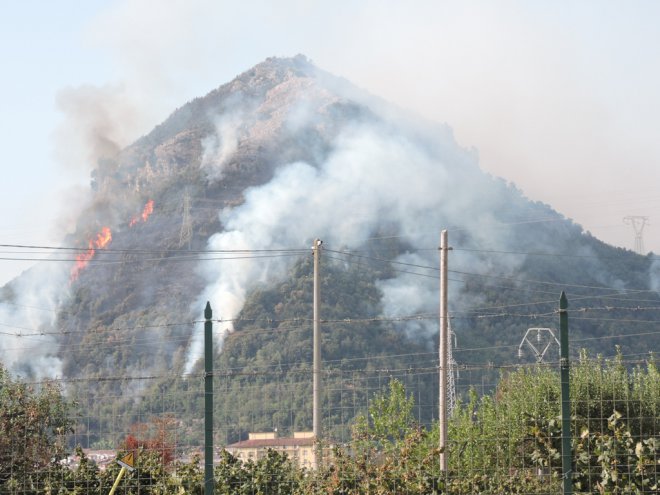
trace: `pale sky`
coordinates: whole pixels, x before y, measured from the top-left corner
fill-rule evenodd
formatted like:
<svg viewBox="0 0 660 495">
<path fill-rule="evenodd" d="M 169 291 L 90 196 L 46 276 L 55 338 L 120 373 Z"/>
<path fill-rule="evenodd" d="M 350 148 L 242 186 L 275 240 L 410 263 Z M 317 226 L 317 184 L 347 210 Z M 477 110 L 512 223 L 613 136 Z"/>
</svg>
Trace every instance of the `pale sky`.
<svg viewBox="0 0 660 495">
<path fill-rule="evenodd" d="M 119 145 L 125 146 L 163 120 L 174 109 L 224 83 L 268 57 L 304 54 L 320 67 L 406 109 L 451 126 L 460 145 L 478 150 L 482 169 L 515 183 L 530 199 L 545 202 L 607 243 L 633 249 L 635 232 L 621 220 L 629 214 L 650 217 L 644 232 L 645 249 L 660 254 L 660 26 L 660 2 L 648 1 L 430 1 L 282 0 L 274 1 L 172 0 L 0 1 L 1 13 L 0 143 L 2 147 L 2 180 L 0 184 L 0 244 L 59 245 L 85 195 L 93 160 L 88 138 L 101 124 Z M 30 265 L 0 259 L 0 285 Z M 548 246 L 549 251 L 562 252 L 561 246 Z"/>
</svg>

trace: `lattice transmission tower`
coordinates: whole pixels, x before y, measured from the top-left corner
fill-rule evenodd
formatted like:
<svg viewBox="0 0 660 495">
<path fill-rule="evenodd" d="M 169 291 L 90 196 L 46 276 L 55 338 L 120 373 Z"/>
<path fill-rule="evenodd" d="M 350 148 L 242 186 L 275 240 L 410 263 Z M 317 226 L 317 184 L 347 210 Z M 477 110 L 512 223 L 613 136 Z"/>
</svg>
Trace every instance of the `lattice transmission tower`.
<svg viewBox="0 0 660 495">
<path fill-rule="evenodd" d="M 531 350 L 537 362 L 538 363 L 542 363 L 544 358 L 550 349 L 556 346 L 558 355 L 560 348 L 560 343 L 555 334 L 554 330 L 550 328 L 528 328 L 519 345 L 518 350 L 518 357 L 522 358 L 524 354 L 524 348 Z"/>
<path fill-rule="evenodd" d="M 645 216 L 627 216 L 623 218 L 624 223 L 628 224 L 632 226 L 635 233 L 635 245 L 634 249 L 637 254 L 644 255 L 645 253 L 643 239 L 643 231 L 645 226 L 649 224 L 649 217 Z"/>
<path fill-rule="evenodd" d="M 184 194 L 182 206 L 182 222 L 180 232 L 179 248 L 184 247 L 182 246 L 187 245 L 189 250 L 191 249 L 192 233 L 192 221 L 190 213 L 190 196 L 188 191 L 186 190 Z"/>
</svg>

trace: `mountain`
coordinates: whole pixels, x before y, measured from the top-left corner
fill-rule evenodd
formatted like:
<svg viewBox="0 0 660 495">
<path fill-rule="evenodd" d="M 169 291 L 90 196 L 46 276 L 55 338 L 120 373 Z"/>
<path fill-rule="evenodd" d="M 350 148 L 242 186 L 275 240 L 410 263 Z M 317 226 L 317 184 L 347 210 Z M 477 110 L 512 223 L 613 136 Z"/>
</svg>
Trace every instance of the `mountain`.
<svg viewBox="0 0 660 495">
<path fill-rule="evenodd" d="M 209 300 L 215 317 L 216 373 L 224 397 L 218 404 L 224 441 L 232 441 L 254 428 L 304 429 L 311 427 L 311 246 L 314 238 L 322 239 L 322 312 L 327 381 L 327 423 L 340 434 L 369 396 L 391 376 L 404 376 L 417 395 L 420 421 L 432 419 L 437 402 L 438 248 L 440 230 L 448 228 L 451 247 L 449 262 L 451 326 L 458 342 L 452 354 L 460 371 L 457 387 L 491 384 L 496 369 L 531 361 L 528 347 L 523 361 L 517 360 L 518 347 L 528 327 L 557 328 L 556 307 L 562 289 L 569 295 L 573 355 L 582 347 L 611 356 L 616 345 L 631 362 L 658 348 L 660 338 L 649 329 L 658 316 L 660 266 L 655 259 L 606 245 L 548 206 L 526 198 L 513 184 L 481 172 L 476 151 L 459 147 L 448 125 L 424 121 L 316 67 L 303 56 L 268 59 L 207 95 L 185 104 L 151 132 L 117 154 L 100 159 L 91 177 L 92 201 L 80 208 L 77 229 L 51 257 L 5 286 L 0 294 L 0 320 L 13 331 L 0 336 L 0 361 L 27 379 L 63 378 L 69 393 L 89 408 L 78 442 L 93 446 L 113 441 L 108 424 L 139 422 L 156 410 L 175 413 L 194 444 L 200 409 L 202 311 Z"/>
</svg>

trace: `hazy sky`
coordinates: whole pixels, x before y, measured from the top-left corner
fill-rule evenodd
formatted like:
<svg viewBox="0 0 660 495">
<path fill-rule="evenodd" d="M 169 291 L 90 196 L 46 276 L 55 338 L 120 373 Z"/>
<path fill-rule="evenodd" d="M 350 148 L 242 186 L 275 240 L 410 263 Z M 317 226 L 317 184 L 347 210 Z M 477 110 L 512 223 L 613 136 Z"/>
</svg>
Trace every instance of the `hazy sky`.
<svg viewBox="0 0 660 495">
<path fill-rule="evenodd" d="M 544 201 L 606 242 L 633 249 L 634 231 L 621 220 L 627 214 L 651 217 L 644 233 L 645 250 L 660 253 L 660 11 L 660 1 L 431 1 L 281 0 L 275 1 L 165 0 L 0 1 L 0 52 L 2 61 L 0 129 L 2 160 L 0 244 L 53 245 L 60 243 L 85 196 L 94 154 L 95 137 L 100 131 L 122 147 L 148 131 L 181 104 L 216 87 L 270 56 L 307 55 L 321 68 L 348 79 L 371 92 L 433 120 L 449 123 L 461 145 L 478 150 L 482 169 L 514 182 L 530 199 Z M 0 283 L 21 272 L 27 264 L 0 260 Z"/>
</svg>

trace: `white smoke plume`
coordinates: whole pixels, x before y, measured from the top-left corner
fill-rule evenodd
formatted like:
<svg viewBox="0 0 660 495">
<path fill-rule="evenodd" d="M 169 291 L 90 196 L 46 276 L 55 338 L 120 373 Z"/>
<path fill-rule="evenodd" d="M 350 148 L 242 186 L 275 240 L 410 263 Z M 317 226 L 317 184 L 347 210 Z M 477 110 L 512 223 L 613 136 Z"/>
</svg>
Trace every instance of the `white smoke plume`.
<svg viewBox="0 0 660 495">
<path fill-rule="evenodd" d="M 229 160 L 237 150 L 240 133 L 240 127 L 243 120 L 244 114 L 239 111 L 224 114 L 215 120 L 215 124 L 216 132 L 208 136 L 202 140 L 203 155 L 202 156 L 201 167 L 205 169 L 210 179 L 215 180 L 221 180 L 224 174 L 225 168 Z"/>
<path fill-rule="evenodd" d="M 15 297 L 0 303 L 0 320 L 2 324 L 0 335 L 0 360 L 12 373 L 37 380 L 62 376 L 62 362 L 58 355 L 58 343 L 56 333 L 56 324 L 57 310 L 63 301 L 69 294 L 68 288 L 69 265 L 57 262 L 43 262 L 25 272 L 8 286 L 14 293 Z"/>
<path fill-rule="evenodd" d="M 62 375 L 62 362 L 59 357 L 59 345 L 55 333 L 56 316 L 61 304 L 69 296 L 68 281 L 70 265 L 49 259 L 36 265 L 8 285 L 11 296 L 0 303 L 0 320 L 4 328 L 0 336 L 0 361 L 16 374 L 38 380 Z M 120 85 L 100 87 L 85 85 L 77 88 L 67 88 L 60 91 L 57 98 L 58 109 L 63 112 L 64 119 L 54 133 L 55 154 L 63 172 L 73 177 L 85 177 L 87 183 L 91 170 L 117 165 L 114 159 L 121 149 L 138 136 L 139 129 L 144 123 L 144 112 L 138 113 L 126 89 Z M 92 199 L 89 186 L 83 187 L 72 179 L 72 184 L 51 194 L 60 196 L 58 204 L 57 234 L 52 236 L 60 239 L 74 230 L 81 212 Z"/>
<path fill-rule="evenodd" d="M 439 302 L 438 287 L 438 278 L 424 277 L 404 273 L 395 278 L 380 281 L 377 285 L 383 294 L 382 303 L 385 317 L 394 318 L 403 318 L 413 315 L 418 315 L 428 312 L 436 311 Z M 404 328 L 410 336 L 428 338 L 438 333 L 438 323 L 431 319 L 421 318 L 420 319 L 406 321 Z M 396 261 L 412 265 L 430 265 L 430 260 L 415 253 L 406 253 L 398 257 Z"/>
<path fill-rule="evenodd" d="M 51 236 L 60 240 L 73 231 L 81 213 L 93 199 L 88 184 L 91 170 L 117 166 L 115 159 L 121 149 L 139 136 L 148 121 L 148 114 L 143 107 L 134 104 L 130 93 L 124 85 L 84 86 L 62 89 L 57 96 L 57 105 L 64 118 L 54 133 L 55 155 L 62 171 L 71 177 L 71 183 L 51 195 L 60 197 L 56 207 L 58 217 L 55 221 L 57 232 Z M 8 285 L 13 295 L 0 304 L 0 320 L 3 326 L 0 335 L 0 360 L 11 372 L 37 380 L 62 376 L 62 362 L 59 357 L 59 345 L 55 333 L 56 316 L 61 304 L 69 296 L 68 281 L 70 265 L 55 261 L 45 261 L 36 265 Z M 80 177 L 84 178 L 84 188 L 80 183 Z"/>
<path fill-rule="evenodd" d="M 301 249 L 310 246 L 316 236 L 332 249 L 357 248 L 368 242 L 371 235 L 384 224 L 398 232 L 404 242 L 428 248 L 437 246 L 440 230 L 450 223 L 475 231 L 477 237 L 490 235 L 485 227 L 493 223 L 493 213 L 506 196 L 497 181 L 483 174 L 476 165 L 475 157 L 459 148 L 447 132 L 437 133 L 438 140 L 433 146 L 379 124 L 356 124 L 345 129 L 335 140 L 333 150 L 319 167 L 299 161 L 280 168 L 270 183 L 247 190 L 243 205 L 222 211 L 220 216 L 225 230 L 210 238 L 209 250 Z M 259 284 L 272 282 L 283 277 L 290 262 L 285 258 L 258 258 L 241 260 L 206 262 L 203 270 L 210 283 L 197 306 L 209 299 L 214 309 L 214 314 L 223 319 L 235 319 L 243 305 L 247 291 Z M 381 283 L 385 316 L 396 316 L 437 309 L 437 281 L 430 279 L 422 283 L 403 275 Z M 429 249 L 423 252 L 402 256 L 403 261 L 414 261 L 427 266 L 437 266 L 437 251 Z M 190 370 L 200 351 L 201 343 L 198 339 L 191 347 L 186 371 Z M 407 331 L 421 330 L 418 323 L 411 323 Z M 219 335 L 221 341 L 225 330 L 231 330 L 231 325 L 225 325 Z M 505 272 L 509 267 L 504 264 L 497 269 Z M 427 335 L 431 329 L 421 328 Z"/>
</svg>

